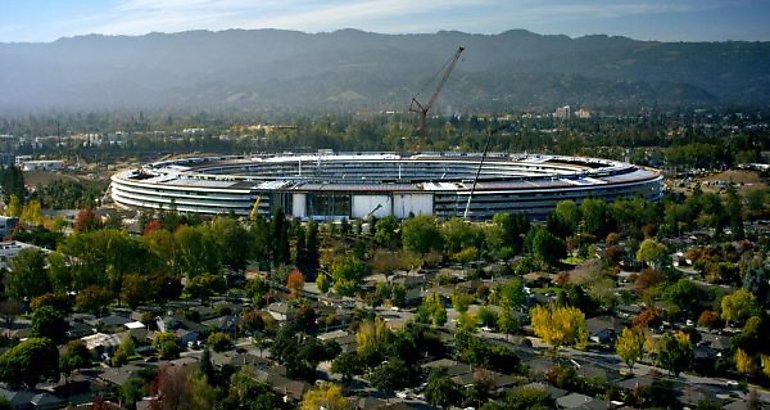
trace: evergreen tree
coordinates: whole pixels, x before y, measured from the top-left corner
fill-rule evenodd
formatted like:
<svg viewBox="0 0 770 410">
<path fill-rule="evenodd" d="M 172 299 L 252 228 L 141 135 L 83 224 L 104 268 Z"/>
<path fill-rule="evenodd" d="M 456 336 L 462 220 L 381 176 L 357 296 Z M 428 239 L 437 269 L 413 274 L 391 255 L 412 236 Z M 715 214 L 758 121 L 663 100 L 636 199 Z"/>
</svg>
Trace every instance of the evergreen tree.
<svg viewBox="0 0 770 410">
<path fill-rule="evenodd" d="M 305 229 L 300 225 L 298 225 L 295 230 L 296 241 L 295 248 L 295 266 L 302 272 L 306 272 L 307 260 L 307 253 L 306 244 Z"/>
<path fill-rule="evenodd" d="M 288 264 L 290 261 L 289 238 L 288 229 L 284 211 L 279 207 L 272 216 L 270 228 L 272 252 L 271 251 L 272 262 L 274 266 Z"/>
<path fill-rule="evenodd" d="M 318 224 L 314 221 L 311 220 L 307 225 L 306 244 L 305 248 L 306 252 L 306 264 L 304 272 L 307 276 L 311 278 L 315 276 L 320 265 L 320 259 L 319 248 L 320 246 L 318 232 Z"/>
</svg>

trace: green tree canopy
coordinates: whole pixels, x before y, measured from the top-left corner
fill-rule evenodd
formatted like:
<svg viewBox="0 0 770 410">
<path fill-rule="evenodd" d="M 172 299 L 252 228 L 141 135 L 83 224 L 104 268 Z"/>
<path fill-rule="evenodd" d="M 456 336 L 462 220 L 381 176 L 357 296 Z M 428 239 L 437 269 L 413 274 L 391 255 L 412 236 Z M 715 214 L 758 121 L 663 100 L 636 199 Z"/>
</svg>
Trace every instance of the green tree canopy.
<svg viewBox="0 0 770 410">
<path fill-rule="evenodd" d="M 46 338 L 32 337 L 11 348 L 0 356 L 0 380 L 16 391 L 22 387 L 31 389 L 44 380 L 57 380 L 59 376 L 59 351 L 51 340 Z"/>
<path fill-rule="evenodd" d="M 32 248 L 27 248 L 21 250 L 14 258 L 10 260 L 10 271 L 6 277 L 6 293 L 15 299 L 22 300 L 25 296 L 30 298 L 42 295 L 48 292 L 52 289 L 46 270 L 46 260 L 42 251 Z"/>
<path fill-rule="evenodd" d="M 440 251 L 443 247 L 443 239 L 436 220 L 434 217 L 426 215 L 420 215 L 402 222 L 402 238 L 404 249 L 424 254 L 434 250 Z"/>
</svg>

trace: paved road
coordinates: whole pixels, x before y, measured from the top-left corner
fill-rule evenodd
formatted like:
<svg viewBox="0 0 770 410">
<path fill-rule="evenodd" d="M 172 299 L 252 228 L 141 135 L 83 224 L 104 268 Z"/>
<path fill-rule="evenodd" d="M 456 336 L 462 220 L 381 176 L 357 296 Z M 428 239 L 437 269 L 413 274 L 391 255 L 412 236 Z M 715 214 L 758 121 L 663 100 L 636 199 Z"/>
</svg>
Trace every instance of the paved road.
<svg viewBox="0 0 770 410">
<path fill-rule="evenodd" d="M 567 347 L 562 347 L 559 351 L 561 355 L 574 359 L 578 359 L 627 373 L 629 369 L 619 356 L 613 353 L 606 353 L 590 351 L 585 351 Z M 698 384 L 709 385 L 719 389 L 724 395 L 732 394 L 744 398 L 746 394 L 737 390 L 732 386 L 728 384 L 729 379 L 704 377 L 696 375 L 683 373 L 679 377 L 669 376 L 670 380 L 675 382 L 689 385 Z M 665 375 L 669 372 L 662 368 L 640 363 L 636 363 L 631 371 L 634 375 L 639 376 L 655 373 Z M 761 401 L 770 402 L 770 391 L 755 385 L 750 385 L 751 389 L 756 391 Z M 540 350 L 549 350 L 553 348 L 537 337 L 528 337 L 535 349 Z M 490 338 L 505 340 L 505 335 L 499 333 L 479 331 L 480 335 Z"/>
</svg>

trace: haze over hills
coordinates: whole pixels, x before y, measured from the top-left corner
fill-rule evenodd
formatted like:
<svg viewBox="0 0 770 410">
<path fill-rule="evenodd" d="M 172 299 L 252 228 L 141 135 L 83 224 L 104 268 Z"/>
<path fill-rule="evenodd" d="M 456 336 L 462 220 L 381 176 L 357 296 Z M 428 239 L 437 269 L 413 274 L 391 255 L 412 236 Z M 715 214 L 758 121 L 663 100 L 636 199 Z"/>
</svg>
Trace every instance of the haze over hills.
<svg viewBox="0 0 770 410">
<path fill-rule="evenodd" d="M 770 101 L 770 42 L 670 43 L 639 41 L 621 37 L 591 36 L 572 39 L 566 36 L 539 35 L 523 30 L 512 30 L 494 36 L 447 31 L 434 34 L 386 35 L 347 29 L 330 33 L 308 34 L 300 32 L 267 29 L 263 30 L 194 31 L 171 34 L 153 33 L 138 37 L 93 35 L 61 39 L 51 43 L 16 43 L 0 45 L 0 112 L 47 109 L 82 110 L 175 108 L 186 109 L 262 110 L 267 109 L 361 110 L 406 110 L 412 96 L 420 91 L 426 100 L 433 89 L 429 82 L 460 44 L 467 49 L 435 108 L 443 113 L 530 108 L 550 109 L 563 104 L 593 107 L 767 105 Z"/>
</svg>

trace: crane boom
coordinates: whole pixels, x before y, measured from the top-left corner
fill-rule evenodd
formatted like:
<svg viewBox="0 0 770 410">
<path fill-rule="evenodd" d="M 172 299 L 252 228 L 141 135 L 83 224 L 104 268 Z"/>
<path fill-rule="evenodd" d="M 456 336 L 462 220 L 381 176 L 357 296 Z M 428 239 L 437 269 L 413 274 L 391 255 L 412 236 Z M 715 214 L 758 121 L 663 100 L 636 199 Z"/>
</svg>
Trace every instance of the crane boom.
<svg viewBox="0 0 770 410">
<path fill-rule="evenodd" d="M 430 110 L 437 99 L 441 91 L 445 85 L 451 73 L 454 69 L 459 60 L 459 59 L 465 48 L 460 46 L 445 69 L 444 69 L 440 79 L 433 93 L 427 103 L 423 105 L 413 96 L 409 110 L 409 111 L 418 113 L 420 116 L 420 133 L 424 138 L 426 135 L 426 127 L 427 115 Z"/>
<path fill-rule="evenodd" d="M 510 128 L 513 124 L 504 124 L 493 129 L 488 132 L 487 138 L 480 162 L 475 175 L 472 185 L 470 193 L 469 193 L 465 209 L 463 214 L 463 218 L 467 220 L 470 210 L 471 202 L 473 198 L 475 191 L 478 179 L 487 155 L 491 140 L 492 136 L 498 132 L 505 129 Z"/>
</svg>

